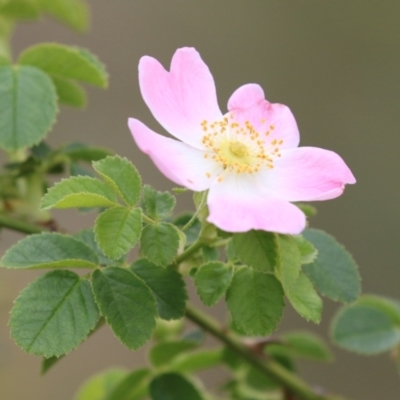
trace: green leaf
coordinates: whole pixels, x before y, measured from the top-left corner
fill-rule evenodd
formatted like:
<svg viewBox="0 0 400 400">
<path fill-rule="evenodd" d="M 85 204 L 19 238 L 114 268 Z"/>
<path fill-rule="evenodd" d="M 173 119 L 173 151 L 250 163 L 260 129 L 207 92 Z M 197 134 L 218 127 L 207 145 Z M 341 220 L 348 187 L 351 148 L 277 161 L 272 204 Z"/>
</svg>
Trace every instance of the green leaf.
<svg viewBox="0 0 400 400">
<path fill-rule="evenodd" d="M 134 262 L 131 266 L 131 271 L 146 283 L 146 284 L 151 290 L 157 302 L 158 313 L 160 317 L 166 320 L 179 319 L 185 315 L 187 295 L 185 285 L 185 283 L 180 273 L 170 268 L 161 267 L 154 264 L 145 259 L 141 259 Z"/>
<path fill-rule="evenodd" d="M 47 357 L 60 356 L 69 352 L 80 344 L 94 327 L 99 317 L 98 310 L 94 300 L 90 284 L 87 280 L 82 279 L 76 274 L 70 271 L 60 270 L 50 272 L 38 278 L 20 293 L 11 312 L 10 324 L 12 337 L 26 352 Z"/>
<path fill-rule="evenodd" d="M 276 246 L 276 274 L 280 281 L 286 294 L 291 290 L 297 279 L 300 273 L 301 267 L 301 254 L 296 241 L 293 236 L 276 234 L 275 236 Z"/>
<path fill-rule="evenodd" d="M 7 2 L 0 7 L 0 14 L 5 17 L 11 19 L 20 20 L 24 20 L 37 19 L 40 15 L 40 11 L 36 1 L 28 0 L 13 0 Z"/>
<path fill-rule="evenodd" d="M 142 398 L 147 392 L 147 388 L 151 375 L 151 370 L 147 368 L 143 368 L 133 371 L 126 376 L 112 389 L 108 395 L 104 397 L 104 400 L 134 400 Z"/>
<path fill-rule="evenodd" d="M 176 202 L 176 198 L 168 192 L 161 192 L 157 191 L 148 185 L 144 185 L 143 190 L 143 204 L 147 215 L 153 219 L 158 221 L 163 219 L 169 216 L 175 206 Z"/>
<path fill-rule="evenodd" d="M 120 258 L 133 248 L 139 240 L 141 234 L 142 224 L 142 216 L 141 209 L 138 208 L 130 209 L 123 207 L 114 207 L 106 210 L 99 215 L 95 222 L 95 237 L 99 246 L 106 256 L 115 260 Z"/>
<path fill-rule="evenodd" d="M 323 304 L 321 299 L 315 290 L 311 282 L 304 273 L 300 273 L 295 282 L 291 288 L 286 294 L 290 302 L 293 307 L 302 317 L 315 323 L 319 323 L 321 319 L 322 309 Z"/>
<path fill-rule="evenodd" d="M 93 377 L 91 377 L 89 381 L 85 382 L 79 391 L 74 399 L 77 400 L 104 400 L 107 395 L 126 378 L 130 374 L 126 370 L 118 368 L 114 368 L 114 369 L 98 374 Z"/>
<path fill-rule="evenodd" d="M 276 328 L 282 316 L 284 304 L 283 299 L 283 291 L 280 283 L 273 275 L 265 274 L 248 267 L 241 267 L 235 274 L 227 293 L 226 299 L 228 308 L 232 316 L 233 321 L 248 334 L 253 335 L 268 335 Z"/>
<path fill-rule="evenodd" d="M 180 354 L 188 351 L 194 349 L 198 345 L 192 341 L 178 340 L 168 342 L 160 343 L 153 346 L 150 350 L 149 355 L 150 361 L 154 367 L 161 367 L 167 365 L 172 361 Z"/>
<path fill-rule="evenodd" d="M 205 245 L 201 248 L 201 249 L 203 256 L 205 262 L 216 261 L 218 261 L 220 255 L 219 250 L 217 247 L 213 247 Z"/>
<path fill-rule="evenodd" d="M 359 295 L 361 290 L 360 279 L 357 266 L 350 254 L 330 235 L 322 231 L 314 229 L 307 229 L 303 234 L 305 238 L 313 244 L 318 251 L 318 256 L 315 262 L 303 266 L 303 270 L 318 291 L 322 294 L 334 300 L 344 302 L 344 303 L 354 301 Z"/>
<path fill-rule="evenodd" d="M 44 73 L 36 68 L 25 66 L 0 66 L 0 115 L 2 116 L 0 120 L 0 147 L 7 151 L 15 151 L 25 147 L 31 146 L 41 141 L 46 135 L 55 121 L 57 112 L 57 97 L 55 89 L 49 77 Z"/>
<path fill-rule="evenodd" d="M 86 106 L 87 102 L 87 98 L 85 90 L 83 89 L 77 84 L 74 81 L 58 77 L 53 75 L 52 80 L 55 87 L 57 93 L 58 101 L 62 104 L 75 107 L 82 108 Z"/>
<path fill-rule="evenodd" d="M 323 361 L 325 362 L 332 361 L 333 355 L 324 341 L 318 336 L 313 333 L 305 331 L 296 331 L 292 332 L 286 333 L 281 336 L 283 340 L 285 353 L 286 354 L 292 357 L 317 361 Z M 268 353 L 271 354 L 271 350 L 268 346 L 269 350 Z"/>
<path fill-rule="evenodd" d="M 118 195 L 129 205 L 134 206 L 139 200 L 141 192 L 141 177 L 136 169 L 126 158 L 122 158 L 118 156 L 109 156 L 101 160 L 93 162 L 93 167 Z"/>
<path fill-rule="evenodd" d="M 137 349 L 142 346 L 145 342 L 151 338 L 151 334 L 155 326 L 155 318 L 157 314 L 156 302 L 150 290 L 143 281 L 139 279 L 130 272 L 122 268 L 108 267 L 104 269 L 94 271 L 93 276 L 93 289 L 96 301 L 99 306 L 101 312 L 117 337 L 130 349 Z"/>
<path fill-rule="evenodd" d="M 98 257 L 100 265 L 107 266 L 114 262 L 105 256 L 98 246 L 97 242 L 95 240 L 95 236 L 93 230 L 89 229 L 85 229 L 74 235 L 75 238 L 83 242 L 84 243 L 95 252 Z"/>
<path fill-rule="evenodd" d="M 0 266 L 8 268 L 32 269 L 55 268 L 96 268 L 99 262 L 97 255 L 86 245 L 75 238 L 57 233 L 43 233 L 28 236 L 20 241 L 9 249 L 4 255 L 0 261 Z"/>
<path fill-rule="evenodd" d="M 172 360 L 169 365 L 169 369 L 175 372 L 188 373 L 194 373 L 200 371 L 210 369 L 219 366 L 222 362 L 222 348 L 217 349 L 210 349 L 193 352 L 179 354 L 179 356 Z"/>
<path fill-rule="evenodd" d="M 400 322 L 399 324 L 400 313 L 391 301 L 375 296 L 368 296 L 360 298 L 354 303 L 342 308 L 333 320 L 331 328 L 332 332 L 332 338 L 336 344 L 348 350 L 367 355 L 377 354 L 389 350 L 400 343 Z"/>
<path fill-rule="evenodd" d="M 270 232 L 252 230 L 248 232 L 234 234 L 233 239 L 233 246 L 237 256 L 243 263 L 261 272 L 273 272 L 275 263 L 275 247 L 274 234 Z"/>
<path fill-rule="evenodd" d="M 29 65 L 40 69 L 52 77 L 78 81 L 83 82 L 104 88 L 108 85 L 108 76 L 102 64 L 85 50 L 79 48 L 53 43 L 46 43 L 33 46 L 27 49 L 19 56 L 19 65 Z"/>
<path fill-rule="evenodd" d="M 43 197 L 41 207 L 44 211 L 53 208 L 58 208 L 62 209 L 80 207 L 111 207 L 117 205 L 115 193 L 113 191 L 108 185 L 95 178 L 84 176 L 78 176 L 65 179 L 55 184 Z"/>
<path fill-rule="evenodd" d="M 204 305 L 211 306 L 217 303 L 227 290 L 233 278 L 233 268 L 230 266 L 220 262 L 209 262 L 198 269 L 194 277 L 194 282 L 196 286 L 197 292 Z"/>
<path fill-rule="evenodd" d="M 301 265 L 312 263 L 317 257 L 318 253 L 317 249 L 313 246 L 313 244 L 306 240 L 303 236 L 299 235 L 295 235 L 294 238 L 296 242 L 300 252 L 301 258 Z"/>
<path fill-rule="evenodd" d="M 68 156 L 71 160 L 76 161 L 90 162 L 94 161 L 98 161 L 112 154 L 110 150 L 104 148 L 87 146 L 87 144 L 76 142 L 70 143 L 62 149 L 62 153 Z"/>
<path fill-rule="evenodd" d="M 150 396 L 152 400 L 203 400 L 203 398 L 193 384 L 181 375 L 176 373 L 166 373 L 161 375 L 160 375 L 153 379 L 150 384 Z"/>
<path fill-rule="evenodd" d="M 86 1 L 82 0 L 39 0 L 42 6 L 42 8 L 58 20 L 63 23 L 79 32 L 87 30 L 89 23 L 89 9 Z"/>
<path fill-rule="evenodd" d="M 143 229 L 141 240 L 141 249 L 144 255 L 152 262 L 157 265 L 167 266 L 172 263 L 177 253 L 179 245 L 179 235 L 175 227 L 168 223 L 161 223 L 148 225 Z"/>
</svg>

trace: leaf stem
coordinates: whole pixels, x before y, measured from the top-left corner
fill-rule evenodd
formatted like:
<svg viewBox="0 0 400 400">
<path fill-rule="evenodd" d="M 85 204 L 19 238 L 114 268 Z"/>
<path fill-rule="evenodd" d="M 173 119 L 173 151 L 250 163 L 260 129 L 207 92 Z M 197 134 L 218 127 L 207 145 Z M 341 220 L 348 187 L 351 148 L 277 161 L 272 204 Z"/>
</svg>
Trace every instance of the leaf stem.
<svg viewBox="0 0 400 400">
<path fill-rule="evenodd" d="M 173 264 L 176 268 L 181 263 L 192 255 L 200 249 L 204 244 L 204 242 L 200 239 L 196 241 L 180 254 L 176 257 L 175 261 Z"/>
<path fill-rule="evenodd" d="M 193 307 L 188 304 L 186 312 L 186 317 L 209 333 L 225 345 L 244 360 L 265 375 L 272 378 L 286 388 L 304 400 L 346 400 L 345 398 L 335 396 L 316 394 L 308 385 L 308 384 L 276 362 L 271 360 L 265 361 L 253 353 L 247 348 L 230 333 L 223 330 L 215 320 L 208 315 Z"/>
<path fill-rule="evenodd" d="M 2 227 L 19 232 L 29 234 L 40 233 L 47 230 L 46 228 L 26 221 L 8 216 L 3 213 L 0 213 L 0 228 Z"/>
</svg>

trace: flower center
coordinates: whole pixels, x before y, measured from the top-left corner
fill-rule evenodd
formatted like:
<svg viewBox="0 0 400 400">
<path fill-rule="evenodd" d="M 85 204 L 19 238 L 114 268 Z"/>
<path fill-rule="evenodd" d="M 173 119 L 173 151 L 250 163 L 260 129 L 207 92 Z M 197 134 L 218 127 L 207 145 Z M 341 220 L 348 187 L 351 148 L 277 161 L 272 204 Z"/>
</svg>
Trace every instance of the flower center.
<svg viewBox="0 0 400 400">
<path fill-rule="evenodd" d="M 204 134 L 202 142 L 209 151 L 205 153 L 204 158 L 212 157 L 214 160 L 223 165 L 224 170 L 226 170 L 237 173 L 253 173 L 258 171 L 262 166 L 271 169 L 274 167 L 274 158 L 280 157 L 279 146 L 283 144 L 283 140 L 271 139 L 267 136 L 275 129 L 274 125 L 269 125 L 263 135 L 255 129 L 253 125 L 248 121 L 241 123 L 233 120 L 234 116 L 231 112 L 228 119 L 227 115 L 221 120 L 210 123 L 205 120 L 201 123 Z M 261 120 L 259 125 L 264 127 L 265 121 Z M 211 177 L 211 174 L 207 172 L 206 176 Z"/>
</svg>

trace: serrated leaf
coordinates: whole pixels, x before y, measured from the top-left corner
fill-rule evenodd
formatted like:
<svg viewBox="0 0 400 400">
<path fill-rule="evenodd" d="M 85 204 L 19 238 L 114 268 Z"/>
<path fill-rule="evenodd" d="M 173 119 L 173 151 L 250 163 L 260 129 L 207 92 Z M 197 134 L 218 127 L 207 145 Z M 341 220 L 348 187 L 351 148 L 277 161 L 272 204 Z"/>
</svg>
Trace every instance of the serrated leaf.
<svg viewBox="0 0 400 400">
<path fill-rule="evenodd" d="M 110 150 L 104 148 L 88 146 L 87 144 L 76 142 L 70 143 L 62 149 L 62 153 L 68 156 L 71 160 L 76 161 L 90 162 L 94 161 L 98 161 L 112 154 Z"/>
<path fill-rule="evenodd" d="M 43 233 L 28 236 L 20 241 L 9 249 L 0 260 L 0 266 L 8 268 L 29 269 L 58 268 L 96 268 L 99 262 L 97 255 L 86 245 L 75 238 L 57 233 Z"/>
<path fill-rule="evenodd" d="M 69 352 L 80 344 L 94 327 L 99 317 L 98 310 L 94 300 L 90 284 L 87 280 L 82 279 L 76 274 L 70 271 L 52 271 L 37 279 L 21 292 L 14 304 L 10 317 L 11 336 L 26 352 L 47 357 L 60 356 Z"/>
<path fill-rule="evenodd" d="M 128 371 L 123 369 L 118 368 L 114 368 L 114 369 L 103 372 L 92 377 L 86 382 L 82 386 L 77 394 L 74 398 L 74 400 L 102 400 L 117 386 L 129 375 Z"/>
<path fill-rule="evenodd" d="M 196 241 L 199 236 L 201 229 L 201 225 L 200 221 L 196 218 L 195 218 L 192 224 L 186 229 L 185 229 L 184 233 L 186 236 L 186 245 L 188 246 Z M 193 215 L 193 214 L 188 213 L 184 213 L 176 218 L 172 223 L 180 229 L 181 229 L 192 219 Z"/>
<path fill-rule="evenodd" d="M 147 392 L 147 387 L 152 373 L 150 369 L 146 368 L 143 368 L 133 371 L 123 378 L 104 398 L 104 400 L 134 400 L 143 398 Z"/>
<path fill-rule="evenodd" d="M 161 223 L 148 225 L 143 229 L 141 240 L 141 249 L 144 255 L 152 262 L 157 265 L 166 266 L 172 263 L 177 253 L 179 245 L 179 235 L 175 227 L 168 223 Z"/>
<path fill-rule="evenodd" d="M 192 341 L 178 340 L 166 342 L 156 344 L 150 349 L 149 356 L 151 362 L 154 367 L 161 367 L 169 364 L 180 354 L 184 353 L 197 347 L 196 343 Z"/>
<path fill-rule="evenodd" d="M 234 234 L 233 239 L 233 247 L 238 258 L 245 264 L 261 272 L 273 272 L 275 263 L 275 247 L 274 234 L 270 232 L 252 230 L 248 232 Z"/>
<path fill-rule="evenodd" d="M 182 318 L 185 314 L 187 295 L 184 281 L 181 274 L 170 268 L 163 268 L 152 263 L 145 259 L 141 259 L 134 262 L 131 266 L 131 271 L 146 283 L 146 284 L 151 290 L 157 302 L 158 313 L 160 317 L 166 320 L 177 319 Z"/>
<path fill-rule="evenodd" d="M 59 208 L 63 209 L 67 208 L 84 207 L 109 207 L 116 206 L 117 202 L 115 194 L 111 188 L 106 184 L 95 178 L 84 176 L 75 176 L 68 179 L 65 179 L 55 184 L 43 197 L 41 207 L 44 211 L 53 208 Z"/>
<path fill-rule="evenodd" d="M 52 80 L 55 87 L 57 93 L 58 101 L 62 104 L 75 107 L 82 108 L 86 106 L 87 102 L 87 98 L 85 90 L 81 88 L 78 84 L 71 80 L 61 78 L 56 76 L 52 76 Z"/>
<path fill-rule="evenodd" d="M 53 84 L 49 77 L 37 68 L 26 66 L 0 66 L 0 146 L 7 151 L 15 151 L 22 148 L 31 146 L 39 142 L 44 138 L 55 121 L 57 112 L 57 95 Z"/>
<path fill-rule="evenodd" d="M 24 51 L 20 56 L 18 61 L 20 65 L 29 65 L 40 69 L 52 77 L 78 81 L 83 82 L 104 88 L 107 87 L 108 77 L 103 65 L 92 55 L 88 55 L 87 51 L 79 48 L 63 45 L 56 43 L 45 43 L 32 46 Z"/>
<path fill-rule="evenodd" d="M 181 375 L 176 373 L 166 373 L 156 377 L 151 381 L 149 390 L 151 399 L 156 400 L 203 400 L 203 398 L 193 384 Z"/>
<path fill-rule="evenodd" d="M 389 350 L 400 343 L 400 325 L 399 321 L 400 313 L 395 311 L 392 303 L 385 299 L 376 297 L 375 299 L 369 296 L 365 299 L 362 297 L 354 303 L 342 308 L 332 321 L 332 338 L 336 344 L 348 350 L 367 355 L 377 354 Z"/>
<path fill-rule="evenodd" d="M 321 299 L 315 290 L 311 282 L 304 273 L 300 273 L 297 278 L 290 290 L 285 293 L 294 309 L 304 318 L 307 320 L 310 320 L 315 323 L 319 323 L 321 319 L 322 310 L 323 304 Z"/>
<path fill-rule="evenodd" d="M 130 251 L 136 244 L 140 238 L 142 226 L 142 216 L 141 209 L 138 208 L 130 209 L 123 207 L 114 207 L 106 210 L 99 215 L 95 222 L 95 237 L 99 246 L 106 256 L 114 260 L 118 259 Z"/>
<path fill-rule="evenodd" d="M 317 259 L 312 263 L 303 266 L 303 270 L 318 291 L 322 294 L 334 300 L 344 302 L 350 302 L 355 300 L 359 295 L 361 290 L 360 279 L 357 266 L 352 257 L 332 236 L 322 231 L 314 229 L 308 229 L 304 231 L 303 236 L 314 245 L 318 252 Z"/>
<path fill-rule="evenodd" d="M 286 294 L 290 291 L 296 282 L 301 270 L 301 254 L 296 241 L 293 236 L 276 234 L 275 236 L 276 250 L 276 269 L 275 267 L 276 274 L 281 283 Z"/>
<path fill-rule="evenodd" d="M 169 215 L 172 211 L 175 206 L 176 202 L 176 198 L 168 192 L 163 192 L 157 191 L 148 185 L 144 185 L 143 190 L 143 203 L 145 210 L 146 214 L 153 219 L 158 221 L 163 219 Z"/>
<path fill-rule="evenodd" d="M 226 301 L 234 322 L 248 334 L 253 335 L 268 335 L 276 328 L 282 316 L 284 304 L 283 299 L 283 291 L 280 283 L 273 275 L 265 274 L 248 267 L 241 267 L 235 274 L 231 284 L 227 292 Z"/>
<path fill-rule="evenodd" d="M 313 245 L 313 244 L 306 240 L 303 236 L 299 235 L 295 235 L 294 238 L 296 242 L 300 252 L 301 258 L 301 265 L 308 264 L 314 261 L 317 257 L 318 252 L 317 250 Z"/>
<path fill-rule="evenodd" d="M 209 263 L 202 265 L 197 271 L 194 277 L 194 282 L 200 298 L 205 305 L 211 306 L 218 302 L 220 298 L 224 295 L 232 280 L 233 276 L 233 268 L 230 266 L 220 262 L 209 262 Z"/>
<path fill-rule="evenodd" d="M 119 196 L 129 205 L 134 206 L 139 200 L 141 192 L 141 178 L 135 167 L 125 158 L 117 156 L 109 156 L 99 161 L 93 162 L 93 167 Z"/>
<path fill-rule="evenodd" d="M 222 355 L 223 349 L 221 348 L 219 349 L 210 349 L 187 353 L 182 353 L 172 361 L 169 365 L 169 369 L 175 372 L 188 373 L 193 373 L 207 369 L 214 368 L 222 363 Z"/>
<path fill-rule="evenodd" d="M 151 337 L 152 332 L 155 327 L 155 319 L 157 315 L 157 311 L 156 302 L 150 290 L 144 282 L 126 269 L 112 267 L 108 267 L 104 269 L 94 271 L 93 276 L 93 289 L 96 301 L 99 306 L 101 312 L 117 337 L 130 349 L 137 349 L 145 344 Z"/>
<path fill-rule="evenodd" d="M 39 0 L 44 10 L 61 22 L 74 29 L 79 32 L 83 32 L 88 28 L 89 20 L 89 9 L 86 1 L 82 0 Z"/>
<path fill-rule="evenodd" d="M 283 334 L 282 338 L 284 342 L 284 347 L 288 354 L 293 357 L 317 361 L 332 361 L 333 356 L 326 343 L 318 336 L 313 333 L 305 331 L 294 331 Z"/>
</svg>

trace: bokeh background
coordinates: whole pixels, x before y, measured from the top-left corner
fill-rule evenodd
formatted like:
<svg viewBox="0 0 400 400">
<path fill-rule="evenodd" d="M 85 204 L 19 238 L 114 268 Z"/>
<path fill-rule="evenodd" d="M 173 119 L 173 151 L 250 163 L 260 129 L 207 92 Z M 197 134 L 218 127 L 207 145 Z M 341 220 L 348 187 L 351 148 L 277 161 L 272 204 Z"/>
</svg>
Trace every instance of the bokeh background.
<svg viewBox="0 0 400 400">
<path fill-rule="evenodd" d="M 152 55 L 168 66 L 172 55 L 178 47 L 195 46 L 212 71 L 217 87 L 221 109 L 225 110 L 229 95 L 242 84 L 254 82 L 262 85 L 269 100 L 289 105 L 297 119 L 301 134 L 301 144 L 322 147 L 336 151 L 345 159 L 357 178 L 357 184 L 346 189 L 344 196 L 336 200 L 317 204 L 319 213 L 312 221 L 312 226 L 325 229 L 346 245 L 360 265 L 364 293 L 376 293 L 400 299 L 399 281 L 400 271 L 399 223 L 400 119 L 400 2 L 392 0 L 207 0 L 198 1 L 178 0 L 92 0 L 92 27 L 88 34 L 80 36 L 50 20 L 18 26 L 13 41 L 14 56 L 29 45 L 44 41 L 55 41 L 87 47 L 104 61 L 111 75 L 110 86 L 107 92 L 89 88 L 89 105 L 85 111 L 63 108 L 57 123 L 49 137 L 49 142 L 55 146 L 68 141 L 82 141 L 112 148 L 135 163 L 146 182 L 161 190 L 172 187 L 133 143 L 126 125 L 128 116 L 138 117 L 155 130 L 161 130 L 142 101 L 137 80 L 137 64 L 142 55 Z M 6 324 L 12 301 L 35 274 L 1 270 L 0 275 L 0 398 L 10 400 L 70 400 L 82 381 L 110 366 L 132 367 L 146 362 L 146 351 L 132 352 L 125 349 L 105 327 L 43 377 L 39 375 L 39 359 L 25 354 L 11 341 Z M 396 370 L 388 355 L 370 358 L 350 354 L 335 348 L 336 363 L 326 366 L 302 364 L 302 375 L 310 382 L 333 389 L 356 400 L 400 399 L 400 388 Z M 288 307 L 280 331 L 304 327 L 329 337 L 329 321 L 339 305 L 326 300 L 322 323 L 319 327 L 303 321 Z M 66 212 L 57 213 L 60 225 L 74 233 L 92 222 L 92 217 Z M 20 237 L 3 231 L 0 240 L 0 254 Z M 190 198 L 186 197 L 178 204 L 181 210 L 190 207 Z M 222 303 L 212 311 L 221 317 L 225 311 Z M 221 375 L 210 377 L 209 386 L 221 381 Z"/>
</svg>

